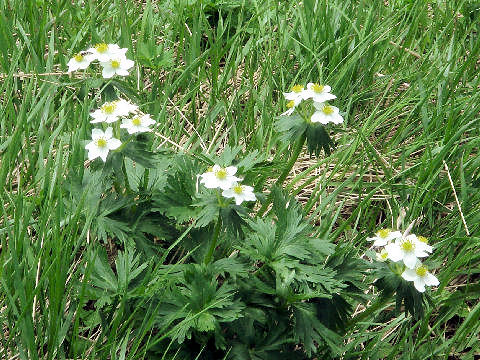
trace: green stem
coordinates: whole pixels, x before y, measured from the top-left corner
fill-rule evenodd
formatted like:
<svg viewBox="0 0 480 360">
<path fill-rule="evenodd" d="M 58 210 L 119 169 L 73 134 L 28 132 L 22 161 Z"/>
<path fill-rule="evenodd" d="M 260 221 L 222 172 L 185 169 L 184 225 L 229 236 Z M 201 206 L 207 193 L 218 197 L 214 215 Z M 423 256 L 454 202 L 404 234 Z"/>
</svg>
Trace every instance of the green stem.
<svg viewBox="0 0 480 360">
<path fill-rule="evenodd" d="M 125 158 L 123 158 L 122 167 L 122 171 L 124 175 L 125 179 L 125 185 L 127 193 L 132 193 L 131 187 L 130 187 L 127 173 L 126 168 L 125 162 Z"/>
<path fill-rule="evenodd" d="M 282 185 L 288 175 L 293 167 L 299 156 L 303 148 L 306 138 L 305 132 L 299 139 L 288 162 L 285 166 L 283 171 L 279 177 L 276 182 L 277 185 Z M 261 216 L 265 213 L 269 204 L 271 203 L 273 194 L 270 192 L 269 196 L 258 212 L 258 215 Z"/>
<path fill-rule="evenodd" d="M 220 213 L 215 227 L 213 236 L 212 241 L 210 245 L 210 247 L 205 257 L 204 262 L 205 264 L 209 264 L 212 258 L 217 242 L 220 233 L 221 225 L 221 220 Z"/>
</svg>

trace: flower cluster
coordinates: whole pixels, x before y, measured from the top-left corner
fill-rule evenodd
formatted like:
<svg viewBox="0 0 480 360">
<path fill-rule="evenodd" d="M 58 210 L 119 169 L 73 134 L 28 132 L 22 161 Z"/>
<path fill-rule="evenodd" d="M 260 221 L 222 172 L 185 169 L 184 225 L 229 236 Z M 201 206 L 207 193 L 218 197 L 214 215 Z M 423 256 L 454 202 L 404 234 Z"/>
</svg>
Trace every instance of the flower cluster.
<svg viewBox="0 0 480 360">
<path fill-rule="evenodd" d="M 200 182 L 206 187 L 211 189 L 218 188 L 222 190 L 222 195 L 227 198 L 234 198 L 236 205 L 240 205 L 244 201 L 255 201 L 256 197 L 253 191 L 253 187 L 240 184 L 242 179 L 235 176 L 237 168 L 233 166 L 223 167 L 216 165 L 209 168 L 206 172 L 200 175 Z"/>
<path fill-rule="evenodd" d="M 148 114 L 144 114 L 139 111 L 138 106 L 131 103 L 123 99 L 116 100 L 104 103 L 101 107 L 90 114 L 92 118 L 91 123 L 99 123 L 103 122 L 108 124 L 116 122 L 121 118 L 122 122 L 119 127 L 127 130 L 128 134 L 133 134 L 151 131 L 149 127 L 156 122 Z M 112 138 L 112 128 L 108 127 L 104 133 L 97 128 L 92 131 L 92 141 L 85 147 L 89 151 L 88 158 L 92 160 L 100 156 L 105 163 L 109 150 L 117 149 L 122 143 L 117 139 Z"/>
<path fill-rule="evenodd" d="M 102 68 L 102 76 L 105 78 L 111 78 L 115 75 L 125 76 L 129 75 L 128 70 L 135 65 L 133 61 L 126 58 L 127 48 L 121 48 L 116 44 L 99 43 L 93 47 L 79 53 L 69 60 L 68 64 L 68 73 L 80 69 L 86 69 L 92 61 L 98 60 Z"/>
<path fill-rule="evenodd" d="M 419 259 L 425 258 L 432 253 L 432 247 L 428 245 L 428 241 L 425 237 L 412 234 L 402 233 L 399 231 L 393 231 L 389 229 L 381 229 L 372 237 L 366 239 L 373 242 L 373 246 L 382 248 L 377 254 L 377 260 L 382 262 L 390 260 L 396 263 L 400 262 L 403 264 L 401 276 L 405 280 L 413 282 L 416 289 L 420 292 L 425 292 L 425 286 L 436 286 L 440 283 L 433 274 L 429 272 L 427 267 Z"/>
<path fill-rule="evenodd" d="M 330 93 L 331 87 L 327 85 L 321 85 L 317 83 L 308 83 L 306 89 L 301 85 L 294 85 L 289 93 L 283 93 L 286 100 L 288 100 L 287 106 L 288 110 L 281 115 L 290 116 L 304 100 L 313 100 L 313 107 L 314 111 L 308 114 L 309 118 L 312 123 L 317 123 L 326 124 L 330 123 L 339 124 L 343 122 L 343 118 L 339 113 L 339 109 L 336 107 L 328 104 L 328 101 L 336 99 L 336 96 Z"/>
</svg>

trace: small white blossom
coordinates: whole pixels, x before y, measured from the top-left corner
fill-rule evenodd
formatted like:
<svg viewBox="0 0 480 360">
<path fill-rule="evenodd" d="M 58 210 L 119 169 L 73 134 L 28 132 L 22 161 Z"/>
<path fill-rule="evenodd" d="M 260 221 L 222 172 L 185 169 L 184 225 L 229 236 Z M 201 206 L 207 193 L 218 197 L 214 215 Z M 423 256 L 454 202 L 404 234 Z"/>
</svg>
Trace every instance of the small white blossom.
<svg viewBox="0 0 480 360">
<path fill-rule="evenodd" d="M 149 114 L 143 115 L 136 115 L 131 118 L 124 118 L 119 128 L 125 128 L 128 132 L 130 134 L 138 133 L 143 132 L 148 132 L 152 130 L 148 127 L 156 122 L 151 118 Z"/>
<path fill-rule="evenodd" d="M 292 87 L 291 91 L 287 93 L 283 93 L 285 99 L 290 101 L 294 101 L 295 102 L 290 104 L 297 106 L 304 98 L 305 92 L 305 91 L 303 86 L 299 85 L 296 85 Z"/>
<path fill-rule="evenodd" d="M 104 122 L 111 123 L 116 121 L 122 116 L 126 116 L 130 113 L 135 112 L 138 108 L 137 106 L 127 101 L 122 99 L 118 99 L 113 101 L 104 103 L 101 107 L 90 114 L 94 118 L 89 122 L 94 123 Z"/>
<path fill-rule="evenodd" d="M 336 99 L 336 96 L 330 93 L 331 89 L 331 87 L 327 85 L 321 85 L 317 83 L 308 83 L 307 85 L 307 89 L 304 93 L 303 95 L 305 100 L 311 98 L 314 102 L 321 103 L 331 100 Z"/>
<path fill-rule="evenodd" d="M 78 53 L 72 58 L 71 58 L 67 64 L 68 66 L 68 72 L 77 71 L 75 70 L 82 69 L 86 69 L 94 59 L 92 55 L 90 54 L 86 54 Z"/>
<path fill-rule="evenodd" d="M 313 105 L 317 109 L 311 117 L 311 121 L 315 123 L 319 122 L 322 124 L 327 124 L 331 122 L 335 124 L 339 124 L 343 122 L 343 117 L 339 114 L 339 110 L 337 107 L 325 104 L 326 103 L 318 103 L 314 102 Z"/>
<path fill-rule="evenodd" d="M 121 48 L 116 44 L 112 44 L 100 43 L 89 49 L 87 51 L 93 55 L 93 59 L 96 59 L 101 62 L 108 62 L 111 58 L 119 56 L 125 56 L 128 49 L 126 48 Z"/>
<path fill-rule="evenodd" d="M 224 190 L 223 189 L 222 195 L 227 198 L 232 198 L 232 196 L 235 200 L 236 205 L 240 205 L 243 201 L 256 201 L 256 197 L 254 193 L 253 192 L 253 187 L 245 185 L 241 185 L 237 183 L 234 183 L 231 188 Z"/>
<path fill-rule="evenodd" d="M 376 253 L 376 257 L 378 261 L 383 262 L 385 262 L 388 258 L 388 253 L 386 249 L 385 248 L 380 251 L 381 252 Z"/>
<path fill-rule="evenodd" d="M 387 250 L 389 259 L 395 262 L 403 261 L 407 268 L 413 269 L 417 263 L 418 258 L 422 258 L 428 256 L 428 254 L 432 252 L 432 247 L 425 243 L 421 241 L 413 234 L 412 234 L 405 237 L 397 238 L 394 243 L 387 244 L 385 248 Z"/>
<path fill-rule="evenodd" d="M 102 61 L 99 63 L 103 66 L 102 73 L 103 78 L 112 78 L 116 74 L 122 76 L 128 76 L 129 74 L 128 70 L 135 65 L 133 61 L 128 59 L 122 54 L 114 54 L 106 62 Z"/>
<path fill-rule="evenodd" d="M 415 265 L 413 269 L 407 268 L 401 275 L 405 280 L 409 281 L 413 281 L 416 289 L 420 292 L 425 292 L 425 286 L 435 286 L 439 285 L 438 279 L 432 274 L 428 270 L 428 268 L 419 261 Z"/>
<path fill-rule="evenodd" d="M 112 150 L 117 149 L 121 144 L 120 140 L 112 137 L 112 128 L 108 127 L 104 132 L 99 129 L 93 129 L 92 134 L 92 141 L 85 146 L 86 150 L 88 150 L 88 155 L 89 161 L 99 157 L 105 162 L 109 151 Z"/>
<path fill-rule="evenodd" d="M 374 241 L 373 246 L 384 246 L 388 244 L 391 241 L 397 238 L 401 238 L 403 234 L 399 231 L 392 231 L 389 229 L 381 229 L 374 234 L 377 236 L 373 237 L 367 238 L 368 241 Z"/>
<path fill-rule="evenodd" d="M 206 172 L 200 175 L 200 183 L 204 184 L 208 188 L 220 188 L 224 190 L 231 188 L 234 183 L 242 180 L 235 176 L 234 176 L 238 168 L 231 166 L 225 168 L 215 165 Z"/>
<path fill-rule="evenodd" d="M 290 100 L 286 105 L 287 109 L 288 110 L 281 114 L 281 116 L 290 116 L 293 112 L 298 104 L 301 102 L 301 98 L 297 98 L 294 100 Z"/>
</svg>

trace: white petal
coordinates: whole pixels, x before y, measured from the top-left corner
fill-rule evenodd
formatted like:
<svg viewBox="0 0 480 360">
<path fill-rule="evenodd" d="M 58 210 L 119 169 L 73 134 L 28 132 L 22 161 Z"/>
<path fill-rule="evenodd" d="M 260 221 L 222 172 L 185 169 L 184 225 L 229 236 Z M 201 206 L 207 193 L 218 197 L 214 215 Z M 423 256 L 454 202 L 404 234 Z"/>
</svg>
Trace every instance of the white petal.
<svg viewBox="0 0 480 360">
<path fill-rule="evenodd" d="M 89 142 L 85 147 L 86 150 L 90 151 L 94 150 L 97 146 L 96 147 L 95 141 L 91 141 L 93 142 Z"/>
<path fill-rule="evenodd" d="M 385 246 L 388 242 L 387 238 L 374 237 L 376 238 L 369 238 L 373 240 L 369 240 L 371 241 L 374 240 L 373 246 Z"/>
<path fill-rule="evenodd" d="M 104 132 L 101 130 L 96 128 L 92 130 L 92 140 L 96 140 L 103 136 L 104 136 Z"/>
<path fill-rule="evenodd" d="M 403 253 L 398 245 L 399 244 L 393 243 L 389 244 L 387 244 L 385 248 L 388 253 L 388 258 L 393 261 L 396 262 L 400 261 L 403 257 Z"/>
<path fill-rule="evenodd" d="M 388 240 L 391 240 L 395 239 L 400 238 L 402 237 L 402 233 L 399 231 L 392 231 L 394 232 L 390 232 L 387 237 Z"/>
<path fill-rule="evenodd" d="M 414 269 L 405 269 L 401 276 L 406 280 L 409 281 L 413 281 L 418 277 Z"/>
<path fill-rule="evenodd" d="M 108 123 L 112 123 L 118 120 L 118 116 L 114 114 L 110 115 L 107 115 L 105 119 L 105 122 Z"/>
<path fill-rule="evenodd" d="M 233 166 L 228 166 L 230 167 L 226 167 L 227 174 L 230 175 L 234 175 L 237 171 L 237 167 Z"/>
<path fill-rule="evenodd" d="M 115 70 L 110 67 L 104 67 L 102 71 L 102 76 L 105 78 L 110 78 L 114 76 L 115 74 Z"/>
<path fill-rule="evenodd" d="M 414 285 L 416 289 L 420 292 L 425 292 L 425 284 L 422 278 L 416 278 L 414 281 Z"/>
<path fill-rule="evenodd" d="M 127 70 L 123 69 L 117 69 L 116 72 L 117 75 L 124 76 L 128 76 L 129 74 L 129 72 Z"/>
<path fill-rule="evenodd" d="M 121 146 L 121 141 L 115 138 L 112 138 L 108 140 L 107 145 L 109 149 L 110 150 L 114 150 Z"/>
<path fill-rule="evenodd" d="M 106 160 L 108 153 L 108 149 L 105 150 L 107 151 L 103 151 L 103 149 L 99 154 L 100 158 L 105 162 L 106 162 Z"/>
<path fill-rule="evenodd" d="M 97 148 L 93 148 L 88 151 L 88 159 L 91 160 L 92 160 L 100 156 L 97 150 Z"/>
<path fill-rule="evenodd" d="M 105 133 L 104 133 L 106 138 L 108 139 L 112 138 L 113 131 L 112 127 L 108 127 L 105 131 Z"/>
<path fill-rule="evenodd" d="M 128 70 L 129 69 L 134 66 L 134 61 L 133 61 L 129 59 L 125 59 L 122 64 L 122 69 Z"/>
<path fill-rule="evenodd" d="M 417 257 L 412 253 L 405 253 L 404 258 L 403 256 L 403 261 L 406 267 L 410 269 L 414 269 L 418 261 Z"/>
<path fill-rule="evenodd" d="M 325 102 L 331 100 L 333 100 L 337 98 L 335 95 L 328 93 L 326 93 L 325 91 L 319 94 L 315 93 L 311 96 L 314 101 L 317 102 Z"/>
<path fill-rule="evenodd" d="M 316 111 L 311 117 L 311 121 L 315 123 L 319 123 L 324 124 L 324 125 L 329 123 L 329 120 L 322 111 Z"/>
<path fill-rule="evenodd" d="M 245 193 L 244 196 L 245 201 L 256 201 L 256 197 L 254 193 L 250 192 L 251 193 Z"/>
<path fill-rule="evenodd" d="M 439 285 L 439 281 L 434 275 L 429 272 L 428 271 L 424 278 L 424 281 L 426 285 L 431 286 L 435 286 Z"/>
<path fill-rule="evenodd" d="M 342 116 L 337 113 L 338 114 L 332 114 L 332 121 L 334 124 L 338 124 L 343 123 L 343 119 L 344 120 Z"/>
<path fill-rule="evenodd" d="M 90 116 L 94 119 L 89 122 L 94 123 L 102 122 L 105 120 L 105 116 L 101 111 L 99 108 L 92 113 L 90 113 Z"/>
</svg>

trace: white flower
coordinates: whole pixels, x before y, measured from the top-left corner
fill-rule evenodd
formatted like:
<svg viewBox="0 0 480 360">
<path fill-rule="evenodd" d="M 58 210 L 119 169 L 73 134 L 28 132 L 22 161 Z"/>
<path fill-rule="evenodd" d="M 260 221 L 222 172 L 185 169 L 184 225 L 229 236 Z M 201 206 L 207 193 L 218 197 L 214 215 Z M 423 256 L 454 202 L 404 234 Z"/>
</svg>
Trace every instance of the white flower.
<svg viewBox="0 0 480 360">
<path fill-rule="evenodd" d="M 385 262 L 388 258 L 388 253 L 386 249 L 384 248 L 378 253 L 376 253 L 376 257 L 378 261 L 383 262 Z"/>
<path fill-rule="evenodd" d="M 231 166 L 225 168 L 215 165 L 206 172 L 200 175 L 201 178 L 200 183 L 204 184 L 208 188 L 220 188 L 224 190 L 231 188 L 234 183 L 242 180 L 235 176 L 234 176 L 238 168 Z"/>
<path fill-rule="evenodd" d="M 117 102 L 117 111 L 120 117 L 121 116 L 126 116 L 137 111 L 138 110 L 138 106 L 129 102 L 129 101 L 123 99 L 119 99 L 115 101 Z"/>
<path fill-rule="evenodd" d="M 75 70 L 82 69 L 86 69 L 94 59 L 91 54 L 86 54 L 78 53 L 72 58 L 71 58 L 67 64 L 68 66 L 68 72 L 77 71 Z"/>
<path fill-rule="evenodd" d="M 222 192 L 222 195 L 227 198 L 235 198 L 235 201 L 236 205 L 240 205 L 243 201 L 256 201 L 256 197 L 254 193 L 253 192 L 253 187 L 244 185 L 241 185 L 237 183 L 234 183 L 231 188 L 227 189 Z"/>
<path fill-rule="evenodd" d="M 128 76 L 129 74 L 128 70 L 135 65 L 133 61 L 128 59 L 122 54 L 114 54 L 110 59 L 104 62 L 102 61 L 99 63 L 103 66 L 102 75 L 105 78 L 111 78 L 116 74 L 122 76 Z"/>
<path fill-rule="evenodd" d="M 112 150 L 117 149 L 121 144 L 120 140 L 112 137 L 112 128 L 108 127 L 104 132 L 99 129 L 93 129 L 92 134 L 92 141 L 85 146 L 88 151 L 88 155 L 89 161 L 99 157 L 105 162 L 109 151 Z"/>
<path fill-rule="evenodd" d="M 296 85 L 292 87 L 291 92 L 285 93 L 283 93 L 285 99 L 290 101 L 294 101 L 295 106 L 297 105 L 303 100 L 305 91 L 303 86 L 299 85 Z"/>
<path fill-rule="evenodd" d="M 389 259 L 395 262 L 403 260 L 406 267 L 412 269 L 414 268 L 418 260 L 417 258 L 422 258 L 428 256 L 428 253 L 432 253 L 432 247 L 425 243 L 418 240 L 418 238 L 413 234 L 406 237 L 397 238 L 394 243 L 387 244 L 385 248 L 387 250 Z"/>
<path fill-rule="evenodd" d="M 327 124 L 331 122 L 335 124 L 339 124 L 343 122 L 343 117 L 339 114 L 339 110 L 337 107 L 328 105 L 324 103 L 318 103 L 314 102 L 313 105 L 317 109 L 311 117 L 311 121 L 315 123 L 319 122 L 322 124 Z"/>
<path fill-rule="evenodd" d="M 100 43 L 89 49 L 87 51 L 91 53 L 94 59 L 96 59 L 101 62 L 105 62 L 109 61 L 113 57 L 124 56 L 128 49 L 126 48 L 121 48 L 116 44 L 112 44 Z"/>
<path fill-rule="evenodd" d="M 124 118 L 120 127 L 127 129 L 128 133 L 131 134 L 142 132 L 147 132 L 152 130 L 148 127 L 156 122 L 151 118 L 149 114 L 143 115 L 136 115 L 131 118 Z"/>
<path fill-rule="evenodd" d="M 104 103 L 101 107 L 90 114 L 93 118 L 90 123 L 97 123 L 102 122 L 111 123 L 117 121 L 120 116 L 126 116 L 130 113 L 135 112 L 138 108 L 137 106 L 127 101 L 122 99 L 118 99 L 113 101 Z"/>
<path fill-rule="evenodd" d="M 331 89 L 331 87 L 327 85 L 321 85 L 317 83 L 308 83 L 307 85 L 307 89 L 304 93 L 303 95 L 305 100 L 309 98 L 310 98 L 315 102 L 320 103 L 327 102 L 325 101 L 336 99 L 336 96 L 330 93 Z"/>
<path fill-rule="evenodd" d="M 281 116 L 288 116 L 292 114 L 296 107 L 301 101 L 301 98 L 297 98 L 294 100 L 290 100 L 286 105 L 286 106 L 288 110 L 281 114 Z"/>
<path fill-rule="evenodd" d="M 384 246 L 392 240 L 398 238 L 402 237 L 402 235 L 400 231 L 392 231 L 389 229 L 381 229 L 374 234 L 377 236 L 373 237 L 367 238 L 368 241 L 374 241 L 373 246 Z"/>
<path fill-rule="evenodd" d="M 413 281 L 416 289 L 420 292 L 425 292 L 425 286 L 435 286 L 439 285 L 439 281 L 434 275 L 429 272 L 427 267 L 422 264 L 419 260 L 415 265 L 413 269 L 406 268 L 401 277 L 408 281 Z"/>
</svg>

